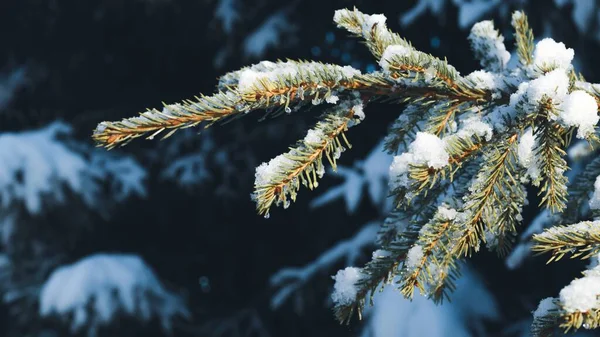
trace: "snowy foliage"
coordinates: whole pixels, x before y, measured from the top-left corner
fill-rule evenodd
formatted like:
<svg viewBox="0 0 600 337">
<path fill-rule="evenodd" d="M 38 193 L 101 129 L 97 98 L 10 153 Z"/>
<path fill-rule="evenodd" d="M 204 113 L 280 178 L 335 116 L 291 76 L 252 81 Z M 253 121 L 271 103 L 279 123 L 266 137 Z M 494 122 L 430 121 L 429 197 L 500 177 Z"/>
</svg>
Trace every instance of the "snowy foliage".
<svg viewBox="0 0 600 337">
<path fill-rule="evenodd" d="M 361 272 L 359 268 L 351 267 L 346 267 L 345 269 L 339 270 L 335 276 L 333 277 L 335 281 L 334 286 L 334 290 L 331 296 L 334 303 L 339 304 L 347 304 L 352 302 L 356 296 L 358 291 L 356 285 L 362 278 Z"/>
<path fill-rule="evenodd" d="M 245 55 L 249 57 L 255 58 L 263 56 L 269 48 L 279 45 L 286 36 L 288 36 L 296 30 L 294 26 L 290 24 L 287 11 L 282 10 L 271 15 L 258 27 L 246 37 L 244 44 Z"/>
<path fill-rule="evenodd" d="M 345 202 L 346 209 L 350 214 L 356 211 L 366 189 L 368 193 L 369 199 L 373 205 L 378 207 L 385 213 L 391 208 L 390 200 L 387 195 L 388 169 L 392 161 L 392 157 L 383 151 L 383 143 L 381 142 L 373 148 L 365 159 L 355 162 L 352 167 L 338 166 L 336 174 L 344 180 L 342 184 L 332 187 L 311 201 L 311 207 L 321 207 L 334 201 L 342 197 Z"/>
<path fill-rule="evenodd" d="M 178 316 L 189 316 L 188 311 L 180 298 L 165 289 L 149 266 L 140 257 L 133 255 L 97 254 L 83 259 L 71 265 L 63 266 L 54 271 L 42 288 L 40 294 L 40 316 L 57 316 L 70 322 L 71 331 L 78 331 L 86 327 L 92 336 L 100 326 L 114 323 L 120 315 L 127 315 L 135 317 L 142 321 L 148 321 L 152 319 L 159 319 L 163 330 L 170 331 L 172 326 L 172 320 Z"/>
<path fill-rule="evenodd" d="M 291 267 L 285 268 L 279 271 L 270 278 L 270 285 L 278 289 L 271 299 L 271 308 L 279 308 L 287 299 L 304 286 L 320 272 L 325 272 L 332 268 L 334 264 L 340 260 L 344 259 L 346 265 L 353 265 L 361 255 L 364 248 L 373 246 L 379 229 L 379 224 L 375 223 L 370 223 L 363 226 L 352 238 L 338 242 L 337 244 L 321 254 L 317 259 L 302 267 Z M 345 284 L 343 289 L 348 289 L 351 285 Z"/>
<path fill-rule="evenodd" d="M 540 228 L 563 220 L 571 223 L 580 218 L 580 205 L 590 195 L 582 182 L 573 194 L 569 189 L 569 175 L 580 171 L 576 163 L 570 171 L 565 155 L 573 135 L 592 143 L 598 140 L 596 129 L 600 91 L 597 86 L 586 82 L 573 69 L 574 50 L 549 38 L 536 43 L 525 13 L 515 12 L 512 17 L 518 62 L 510 62 L 504 39 L 489 21 L 475 25 L 470 36 L 474 54 L 484 68 L 464 77 L 445 60 L 417 50 L 407 41 L 387 28 L 385 16 L 364 14 L 356 10 L 341 9 L 335 12 L 334 19 L 338 26 L 362 39 L 381 67 L 379 71 L 362 74 L 351 68 L 314 62 L 264 62 L 224 75 L 220 80 L 218 93 L 167 106 L 161 111 L 154 109 L 120 121 L 100 123 L 92 136 L 100 145 L 111 148 L 147 134 L 152 138 L 166 130 L 166 138 L 180 129 L 200 125 L 209 125 L 258 110 L 267 110 L 267 116 L 278 116 L 307 107 L 322 105 L 323 114 L 315 126 L 287 152 L 257 167 L 253 195 L 258 213 L 268 218 L 272 205 L 287 208 L 295 201 L 302 184 L 312 190 L 326 171 L 323 162 L 325 156 L 334 170 L 342 152 L 351 147 L 343 132 L 363 121 L 365 107 L 376 100 L 406 103 L 407 107 L 386 138 L 385 150 L 396 155 L 389 169 L 389 186 L 396 207 L 383 223 L 377 242 L 380 246 L 363 268 L 347 267 L 336 274 L 333 294 L 334 312 L 340 322 L 348 322 L 356 312 L 361 313 L 378 288 L 395 280 L 405 298 L 413 299 L 416 291 L 438 303 L 449 297 L 460 274 L 459 261 L 479 251 L 482 243 L 502 256 L 510 251 L 520 225 L 530 183 L 538 188 L 540 215 L 547 217 L 527 229 L 514 253 L 522 260 L 524 247 L 553 254 L 551 260 L 570 254 L 588 257 L 595 252 L 595 227 L 582 230 L 582 223 L 565 227 L 553 227 L 542 234 L 535 234 Z M 587 312 L 600 304 L 588 302 L 579 287 L 567 288 L 560 299 L 567 308 L 578 297 L 589 306 L 573 306 L 573 310 L 561 308 L 562 328 L 600 327 L 600 319 Z M 315 267 L 291 273 L 302 282 L 324 263 L 317 262 Z M 531 328 L 539 332 L 543 325 L 557 323 L 537 316 Z M 595 164 L 582 168 L 586 180 L 597 169 Z M 349 210 L 355 209 L 359 198 L 348 198 Z M 284 290 L 275 302 L 279 303 L 288 296 Z M 349 186 L 358 185 L 355 175 Z M 579 317 L 587 314 L 585 326 Z M 484 2 L 471 1 L 471 7 Z M 531 233 L 536 245 L 529 243 Z M 502 6 L 494 0 L 492 6 Z"/>
<path fill-rule="evenodd" d="M 423 296 L 417 296 L 411 301 L 407 300 L 390 286 L 385 287 L 384 292 L 376 292 L 374 300 L 374 306 L 368 308 L 366 315 L 366 324 L 360 337 L 443 337 L 449 334 L 459 337 L 480 336 L 485 335 L 483 328 L 484 322 L 497 320 L 501 317 L 498 306 L 492 294 L 487 290 L 479 276 L 469 268 L 464 268 L 463 275 L 457 284 L 456 296 L 452 301 L 437 305 Z"/>
<path fill-rule="evenodd" d="M 0 112 L 6 107 L 10 104 L 16 93 L 16 91 L 23 87 L 27 84 L 27 71 L 26 67 L 20 67 L 11 71 L 7 74 L 0 74 Z"/>
<path fill-rule="evenodd" d="M 89 158 L 69 146 L 64 140 L 71 132 L 71 128 L 64 123 L 56 122 L 40 130 L 0 134 L 0 156 L 3 168 L 0 172 L 0 196 L 2 207 L 6 208 L 22 202 L 26 210 L 33 215 L 41 212 L 45 197 L 60 203 L 65 199 L 64 188 L 80 196 L 90 207 L 98 203 L 99 183 L 105 181 L 111 181 L 112 186 L 111 190 L 118 202 L 131 195 L 146 195 L 143 183 L 146 173 L 133 159 L 109 154 L 99 151 L 92 152 Z"/>
</svg>

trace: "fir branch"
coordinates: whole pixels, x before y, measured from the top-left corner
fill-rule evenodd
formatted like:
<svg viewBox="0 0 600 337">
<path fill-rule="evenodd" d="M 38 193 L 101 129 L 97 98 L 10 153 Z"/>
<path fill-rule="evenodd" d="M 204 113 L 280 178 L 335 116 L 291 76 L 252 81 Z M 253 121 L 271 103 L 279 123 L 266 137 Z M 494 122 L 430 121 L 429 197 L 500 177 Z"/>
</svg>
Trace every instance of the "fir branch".
<svg viewBox="0 0 600 337">
<path fill-rule="evenodd" d="M 462 232 L 458 238 L 452 252 L 455 256 L 470 256 L 473 249 L 478 250 L 479 243 L 483 236 L 484 225 L 497 211 L 505 208 L 507 203 L 512 202 L 508 198 L 508 192 L 520 186 L 515 174 L 516 149 L 515 144 L 519 134 L 514 134 L 498 145 L 487 154 L 482 167 L 478 174 L 471 189 L 471 193 L 465 197 L 465 204 L 464 209 L 467 214 Z M 495 224 L 489 223 L 490 228 L 494 228 Z"/>
<path fill-rule="evenodd" d="M 346 30 L 356 36 L 364 38 L 367 46 L 377 60 L 381 59 L 382 55 L 387 47 L 391 45 L 398 45 L 413 49 L 409 42 L 401 37 L 396 33 L 389 30 L 385 24 L 386 18 L 382 15 L 371 15 L 365 14 L 354 8 L 353 10 L 345 9 L 336 10 L 334 17 L 334 21 L 338 27 Z"/>
<path fill-rule="evenodd" d="M 540 122 L 538 128 L 534 128 L 534 133 L 538 146 L 535 150 L 535 156 L 539 158 L 541 178 L 542 182 L 539 195 L 543 195 L 539 205 L 549 208 L 553 212 L 562 212 L 565 207 L 565 203 L 567 199 L 567 186 L 568 180 L 564 174 L 568 167 L 565 159 L 566 151 L 564 150 L 568 145 L 568 132 L 561 126 L 552 120 L 555 115 L 554 108 L 551 102 L 547 101 L 542 106 L 539 116 Z"/>
<path fill-rule="evenodd" d="M 403 112 L 392 125 L 384 141 L 384 147 L 387 152 L 391 154 L 397 154 L 407 147 L 409 143 L 413 140 L 417 132 L 421 129 L 418 124 L 422 119 L 424 114 L 427 112 L 427 108 L 420 105 L 408 105 Z"/>
<path fill-rule="evenodd" d="M 522 219 L 521 213 L 526 197 L 526 190 L 522 185 L 517 188 L 511 189 L 508 198 L 509 201 L 505 204 L 505 208 L 499 211 L 496 219 L 489 222 L 493 224 L 486 234 L 486 240 L 488 248 L 495 250 L 500 257 L 506 256 L 510 252 L 513 243 L 517 234 L 517 225 L 519 225 Z"/>
<path fill-rule="evenodd" d="M 556 226 L 546 229 L 543 233 L 534 235 L 533 240 L 535 244 L 532 249 L 534 252 L 543 253 L 551 253 L 552 255 L 548 261 L 548 263 L 559 260 L 566 255 L 571 255 L 571 258 L 576 258 L 587 259 L 600 253 L 600 222 L 585 221 L 576 224 L 565 226 Z"/>
<path fill-rule="evenodd" d="M 419 256 L 413 256 L 412 258 L 418 261 L 410 261 L 404 264 L 404 270 L 399 281 L 401 293 L 407 298 L 412 299 L 414 295 L 414 288 L 418 288 L 423 295 L 427 295 L 426 285 L 437 281 L 438 274 L 445 271 L 439 269 L 435 253 L 444 249 L 444 244 L 451 240 L 447 235 L 450 228 L 456 215 L 456 211 L 446 208 L 442 206 L 430 222 L 423 226 L 419 233 L 419 238 L 410 250 L 418 251 Z"/>
<path fill-rule="evenodd" d="M 356 89 L 378 89 L 372 88 L 376 82 L 381 87 L 386 84 L 375 75 L 360 76 L 360 72 L 351 68 L 315 62 L 300 62 L 290 61 L 274 63 L 270 68 L 247 68 L 234 77 L 238 78 L 236 83 L 231 83 L 231 87 L 212 96 L 202 96 L 176 104 L 165 105 L 162 111 L 155 109 L 149 110 L 136 117 L 124 119 L 119 122 L 101 122 L 92 135 L 97 144 L 110 148 L 125 144 L 133 139 L 149 134 L 149 140 L 164 131 L 170 131 L 162 138 L 167 138 L 179 129 L 196 126 L 202 123 L 208 126 L 226 119 L 243 115 L 255 110 L 266 109 L 275 109 L 274 114 L 280 111 L 291 112 L 291 106 L 310 103 L 318 104 L 336 93 Z"/>
<path fill-rule="evenodd" d="M 308 132 L 307 136 L 288 152 L 276 157 L 270 163 L 265 163 L 257 168 L 254 197 L 252 198 L 256 200 L 258 213 L 268 218 L 270 206 L 274 203 L 283 204 L 284 209 L 288 207 L 291 201 L 295 201 L 301 183 L 312 190 L 318 186 L 318 180 L 324 173 L 323 157 L 326 157 L 333 169 L 336 170 L 337 160 L 342 152 L 351 147 L 343 133 L 362 119 L 362 101 L 358 99 L 353 101 L 343 102 L 324 115 L 323 119 L 312 129 Z"/>
<path fill-rule="evenodd" d="M 530 65 L 533 61 L 534 39 L 533 31 L 529 26 L 528 20 L 526 15 L 521 11 L 515 11 L 512 16 L 512 25 L 515 30 L 515 38 L 518 57 L 519 55 L 519 60 L 522 66 L 526 66 Z"/>
<path fill-rule="evenodd" d="M 560 303 L 558 299 L 552 298 L 546 298 L 540 302 L 538 309 L 533 313 L 534 319 L 530 331 L 532 337 L 550 337 L 554 335 L 554 332 L 559 323 L 560 317 Z"/>
</svg>

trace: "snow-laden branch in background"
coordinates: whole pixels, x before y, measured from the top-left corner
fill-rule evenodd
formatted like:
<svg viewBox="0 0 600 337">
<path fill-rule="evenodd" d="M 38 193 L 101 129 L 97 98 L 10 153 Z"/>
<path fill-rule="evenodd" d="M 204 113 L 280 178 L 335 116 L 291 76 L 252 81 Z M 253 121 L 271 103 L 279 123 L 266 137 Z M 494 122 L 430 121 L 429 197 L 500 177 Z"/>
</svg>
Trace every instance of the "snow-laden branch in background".
<svg viewBox="0 0 600 337">
<path fill-rule="evenodd" d="M 238 0 L 220 0 L 217 2 L 217 6 L 214 13 L 214 17 L 221 21 L 223 29 L 227 34 L 231 33 L 234 25 L 240 19 L 239 6 Z"/>
<path fill-rule="evenodd" d="M 27 72 L 25 67 L 21 66 L 12 70 L 12 71 L 6 74 L 0 74 L 0 112 L 4 109 L 9 105 L 17 91 L 21 88 L 27 84 Z"/>
<path fill-rule="evenodd" d="M 420 295 L 416 296 L 412 301 L 406 299 L 392 285 L 388 286 L 381 292 L 376 293 L 373 307 L 368 306 L 366 312 L 366 323 L 361 337 L 441 337 L 451 335 L 455 337 L 484 336 L 485 332 L 483 324 L 487 321 L 493 321 L 499 319 L 500 314 L 494 298 L 485 287 L 481 279 L 468 266 L 464 266 L 461 278 L 457 280 L 457 289 L 452 301 L 445 302 L 441 305 L 437 305 L 430 300 Z"/>
<path fill-rule="evenodd" d="M 365 248 L 374 245 L 380 225 L 377 223 L 369 223 L 364 226 L 351 238 L 340 242 L 320 255 L 316 260 L 302 267 L 291 267 L 282 269 L 269 278 L 271 286 L 278 289 L 273 296 L 271 300 L 271 307 L 277 309 L 291 296 L 319 273 L 327 272 L 340 260 L 345 259 L 345 264 L 350 265 L 354 264 Z"/>
<path fill-rule="evenodd" d="M 215 143 L 211 137 L 210 130 L 205 130 L 200 137 L 196 133 L 190 130 L 185 132 L 185 136 L 179 137 L 177 141 L 172 142 L 166 149 L 165 158 L 166 167 L 161 171 L 161 178 L 168 180 L 174 181 L 182 187 L 186 187 L 200 185 L 211 178 L 211 173 L 209 169 L 209 162 L 210 156 L 227 155 L 222 151 L 215 149 Z M 192 152 L 181 154 L 181 147 L 186 145 L 188 141 L 194 142 L 193 146 L 198 148 Z"/>
<path fill-rule="evenodd" d="M 177 317 L 188 317 L 189 313 L 182 299 L 166 290 L 152 270 L 140 257 L 135 255 L 97 254 L 85 258 L 71 265 L 62 266 L 54 271 L 41 289 L 39 298 L 40 304 L 39 314 L 43 317 L 57 317 L 69 321 L 72 332 L 78 332 L 85 328 L 92 337 L 100 326 L 115 322 L 119 315 L 125 315 L 135 317 L 145 323 L 157 318 L 164 330 L 170 333 L 173 319 Z"/>
<path fill-rule="evenodd" d="M 89 157 L 69 146 L 65 140 L 71 133 L 71 127 L 61 122 L 55 122 L 41 129 L 14 133 L 4 133 L 0 135 L 0 206 L 6 209 L 21 201 L 29 214 L 40 214 L 47 197 L 56 202 L 65 201 L 64 188 L 80 196 L 90 207 L 96 205 L 99 197 L 100 183 L 110 180 L 112 197 L 119 201 L 133 194 L 143 196 L 145 192 L 143 181 L 147 172 L 132 159 L 93 149 Z"/>
<path fill-rule="evenodd" d="M 285 37 L 296 31 L 296 27 L 292 24 L 291 24 L 286 10 L 280 10 L 270 16 L 257 28 L 249 35 L 246 38 L 244 42 L 244 47 L 245 57 L 254 58 L 259 58 L 263 56 L 268 49 L 279 45 Z"/>
<path fill-rule="evenodd" d="M 446 7 L 449 3 L 458 8 L 458 26 L 462 29 L 468 28 L 487 14 L 495 11 L 501 14 L 503 18 L 507 17 L 510 13 L 509 9 L 511 4 L 521 4 L 527 0 L 419 0 L 415 6 L 400 16 L 400 23 L 404 26 L 409 26 L 413 24 L 428 12 L 440 19 L 444 19 L 447 12 Z"/>
<path fill-rule="evenodd" d="M 393 157 L 383 150 L 384 146 L 383 141 L 372 149 L 368 156 L 363 160 L 355 162 L 353 167 L 338 166 L 337 174 L 344 179 L 343 183 L 337 186 L 330 188 L 318 197 L 311 201 L 311 207 L 316 208 L 326 205 L 340 198 L 345 200 L 347 212 L 354 213 L 357 209 L 361 200 L 363 199 L 363 191 L 367 190 L 372 204 L 381 209 L 382 213 L 387 213 L 391 208 L 391 198 L 387 198 L 387 193 L 389 173 L 389 167 L 392 162 Z"/>
</svg>

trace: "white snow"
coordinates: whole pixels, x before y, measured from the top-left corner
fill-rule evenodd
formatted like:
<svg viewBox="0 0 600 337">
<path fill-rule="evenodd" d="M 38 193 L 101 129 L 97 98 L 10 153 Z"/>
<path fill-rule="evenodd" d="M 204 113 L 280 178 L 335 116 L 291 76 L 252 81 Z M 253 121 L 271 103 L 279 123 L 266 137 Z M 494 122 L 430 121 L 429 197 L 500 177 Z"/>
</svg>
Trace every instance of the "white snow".
<svg viewBox="0 0 600 337">
<path fill-rule="evenodd" d="M 564 70 L 570 69 L 572 61 L 574 57 L 574 50 L 566 47 L 562 42 L 558 43 L 551 38 L 545 38 L 537 43 L 534 50 L 533 59 L 533 66 L 537 69 L 551 69 L 558 68 Z"/>
<path fill-rule="evenodd" d="M 325 101 L 328 103 L 333 104 L 335 104 L 339 101 L 339 97 L 335 95 L 331 95 L 327 97 L 326 97 Z"/>
<path fill-rule="evenodd" d="M 495 29 L 492 20 L 487 20 L 476 23 L 472 28 L 468 38 L 471 44 L 472 49 L 477 57 L 480 61 L 482 67 L 495 72 L 500 72 L 505 68 L 510 58 L 510 54 L 506 49 L 504 43 L 504 39 Z"/>
<path fill-rule="evenodd" d="M 381 249 L 376 249 L 372 254 L 372 260 L 375 260 L 383 257 L 387 257 L 391 255 L 391 252 Z"/>
<path fill-rule="evenodd" d="M 441 218 L 447 220 L 454 220 L 456 217 L 458 213 L 456 209 L 450 208 L 446 206 L 439 206 L 437 211 L 437 215 Z"/>
<path fill-rule="evenodd" d="M 591 198 L 590 197 L 589 205 L 591 210 L 596 210 L 600 209 L 600 176 L 598 176 L 595 181 L 594 186 L 594 191 Z"/>
<path fill-rule="evenodd" d="M 536 145 L 535 137 L 534 137 L 532 129 L 528 128 L 520 137 L 517 149 L 517 155 L 519 164 L 524 168 L 527 169 L 527 175 L 532 179 L 535 184 L 540 176 L 541 172 L 537 161 L 534 153 L 534 149 Z"/>
<path fill-rule="evenodd" d="M 567 126 L 577 127 L 577 138 L 585 138 L 594 133 L 594 128 L 600 118 L 598 115 L 598 106 L 594 97 L 582 90 L 575 90 L 568 95 L 561 106 L 558 120 Z"/>
<path fill-rule="evenodd" d="M 285 63 L 279 63 L 265 71 L 258 71 L 254 68 L 248 68 L 242 71 L 239 78 L 238 87 L 240 91 L 251 91 L 256 87 L 260 88 L 260 81 L 263 80 L 275 81 L 281 78 L 296 76 L 298 69 L 296 65 L 290 62 Z"/>
<path fill-rule="evenodd" d="M 389 38 L 389 32 L 387 29 L 386 22 L 387 18 L 382 14 L 374 14 L 372 15 L 364 14 L 363 17 L 362 29 L 363 35 L 366 39 L 371 39 L 371 34 L 375 25 L 377 25 L 376 33 L 379 39 L 385 40 Z"/>
<path fill-rule="evenodd" d="M 386 48 L 379 62 L 382 69 L 388 72 L 390 71 L 390 65 L 396 57 L 402 57 L 410 55 L 414 51 L 412 48 L 400 45 L 390 45 L 386 47 Z"/>
<path fill-rule="evenodd" d="M 272 159 L 267 163 L 266 161 L 256 168 L 255 177 L 255 186 L 261 186 L 267 184 L 274 179 L 277 175 L 282 166 L 288 166 L 296 164 L 292 159 L 287 158 L 286 154 L 282 154 Z"/>
<path fill-rule="evenodd" d="M 459 130 L 455 134 L 445 137 L 443 141 L 447 142 L 453 137 L 458 137 L 463 139 L 467 139 L 475 135 L 484 139 L 487 141 L 490 141 L 493 135 L 493 130 L 490 124 L 486 123 L 482 121 L 480 115 L 471 115 L 461 121 Z"/>
<path fill-rule="evenodd" d="M 354 105 L 352 109 L 353 109 L 354 115 L 356 117 L 361 121 L 365 119 L 365 114 L 363 108 L 363 104 L 357 104 L 359 105 Z"/>
<path fill-rule="evenodd" d="M 585 312 L 591 309 L 600 308 L 600 302 L 598 298 L 600 294 L 600 277 L 595 274 L 589 274 L 581 278 L 574 280 L 560 291 L 559 297 L 564 310 L 570 313 L 577 312 Z"/>
<path fill-rule="evenodd" d="M 165 290 L 154 273 L 141 258 L 135 255 L 107 254 L 96 254 L 85 258 L 71 265 L 62 266 L 54 271 L 41 289 L 39 297 L 40 303 L 40 316 L 62 316 L 66 318 L 71 317 L 71 330 L 77 331 L 84 327 L 94 329 L 100 325 L 105 325 L 114 321 L 119 314 L 134 316 L 145 322 L 153 318 L 159 319 L 163 328 L 167 331 L 171 331 L 171 320 L 177 316 L 189 316 L 188 310 L 178 297 Z"/>
<path fill-rule="evenodd" d="M 577 223 L 566 226 L 554 226 L 549 228 L 543 232 L 536 236 L 542 238 L 545 237 L 549 237 L 575 231 L 583 235 L 590 233 L 597 232 L 600 228 L 600 222 L 596 221 L 584 221 Z"/>
<path fill-rule="evenodd" d="M 423 248 L 421 245 L 416 244 L 408 250 L 406 258 L 405 263 L 408 269 L 413 269 L 417 267 L 420 263 L 420 262 L 424 255 Z"/>
<path fill-rule="evenodd" d="M 324 133 L 319 129 L 309 129 L 303 141 L 308 144 L 321 144 L 323 141 L 325 137 Z"/>
<path fill-rule="evenodd" d="M 356 69 L 351 66 L 343 66 L 341 69 L 342 72 L 344 76 L 348 78 L 352 78 L 355 76 L 361 75 L 361 71 L 358 69 Z"/>
<path fill-rule="evenodd" d="M 355 267 L 346 267 L 345 269 L 339 270 L 333 278 L 335 281 L 334 290 L 332 294 L 332 298 L 333 302 L 337 305 L 346 305 L 352 303 L 356 299 L 357 291 L 356 283 L 361 280 L 362 276 L 360 269 Z"/>
<path fill-rule="evenodd" d="M 392 164 L 390 167 L 390 182 L 392 189 L 401 186 L 408 187 L 409 183 L 408 176 L 410 165 L 426 165 L 431 168 L 438 169 L 442 168 L 448 165 L 449 161 L 449 154 L 445 151 L 445 142 L 435 135 L 423 132 L 418 132 L 414 141 L 409 146 L 408 151 L 398 156 L 395 156 Z"/>
<path fill-rule="evenodd" d="M 569 85 L 569 79 L 565 70 L 561 68 L 551 71 L 529 82 L 524 82 L 519 85 L 517 92 L 513 93 L 510 98 L 510 102 L 511 106 L 515 106 L 520 102 L 525 104 L 525 110 L 534 110 L 538 108 L 542 98 L 547 98 L 552 99 L 553 104 L 558 105 L 565 99 L 568 93 Z"/>
<path fill-rule="evenodd" d="M 490 90 L 494 91 L 503 89 L 505 86 L 503 79 L 503 76 L 490 72 L 483 70 L 474 71 L 465 77 L 466 79 L 472 81 L 476 88 L 484 90 Z"/>
<path fill-rule="evenodd" d="M 556 304 L 554 302 L 554 298 L 550 297 L 549 297 L 540 301 L 540 302 L 537 308 L 533 313 L 534 320 L 536 318 L 543 317 L 547 315 L 549 311 L 554 310 L 558 308 Z"/>
<path fill-rule="evenodd" d="M 332 72 L 336 72 L 336 80 L 350 79 L 354 76 L 361 74 L 360 70 L 355 69 L 349 66 L 342 67 L 335 65 L 315 63 L 317 62 L 300 63 L 291 61 L 274 63 L 269 61 L 263 61 L 250 67 L 244 68 L 239 71 L 238 88 L 241 92 L 253 91 L 257 89 L 261 89 L 263 86 L 261 82 L 275 82 L 281 79 L 293 77 L 300 73 L 305 74 L 314 74 L 318 71 L 325 69 Z M 327 102 L 336 104 L 338 96 L 332 95 L 328 97 Z M 232 78 L 225 76 L 220 79 L 223 84 L 231 83 Z"/>
</svg>

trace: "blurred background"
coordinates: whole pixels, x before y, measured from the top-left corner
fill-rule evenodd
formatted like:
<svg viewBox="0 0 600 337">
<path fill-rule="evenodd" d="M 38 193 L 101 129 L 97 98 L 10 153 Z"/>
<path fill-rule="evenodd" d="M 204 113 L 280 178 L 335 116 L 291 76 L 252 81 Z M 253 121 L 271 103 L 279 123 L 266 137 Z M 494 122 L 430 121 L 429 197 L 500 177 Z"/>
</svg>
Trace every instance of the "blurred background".
<svg viewBox="0 0 600 337">
<path fill-rule="evenodd" d="M 575 50 L 575 66 L 592 82 L 600 82 L 600 67 L 597 61 L 600 44 L 600 2 L 593 0 L 423 0 L 416 1 L 218 0 L 2 0 L 0 8 L 0 336 L 14 337 L 105 336 L 196 336 L 233 337 L 360 336 L 364 337 L 527 336 L 532 312 L 540 299 L 554 295 L 582 270 L 583 264 L 571 261 L 545 266 L 545 258 L 528 256 L 528 237 L 543 226 L 543 219 L 527 213 L 514 253 L 503 259 L 485 251 L 468 262 L 452 302 L 438 307 L 421 296 L 409 303 L 390 287 L 378 295 L 362 320 L 339 326 L 330 309 L 331 274 L 348 265 L 360 266 L 370 258 L 377 230 L 390 206 L 387 200 L 387 172 L 392 157 L 380 151 L 382 137 L 403 108 L 398 105 L 369 104 L 366 122 L 347 133 L 354 149 L 342 156 L 339 172 L 328 174 L 315 192 L 301 191 L 299 201 L 287 210 L 275 209 L 268 220 L 256 215 L 251 197 L 255 166 L 287 150 L 315 120 L 315 111 L 259 122 L 261 113 L 201 132 L 187 129 L 164 141 L 139 141 L 111 152 L 95 148 L 89 136 L 98 122 L 132 116 L 146 109 L 213 92 L 219 75 L 262 60 L 308 59 L 353 66 L 365 72 L 376 70 L 376 63 L 361 43 L 335 27 L 331 20 L 335 9 L 357 7 L 365 13 L 385 13 L 389 27 L 410 40 L 416 48 L 446 59 L 465 75 L 478 68 L 466 38 L 473 23 L 492 18 L 510 50 L 514 50 L 509 14 L 516 9 L 526 10 L 537 38 L 552 37 Z"/>
</svg>

